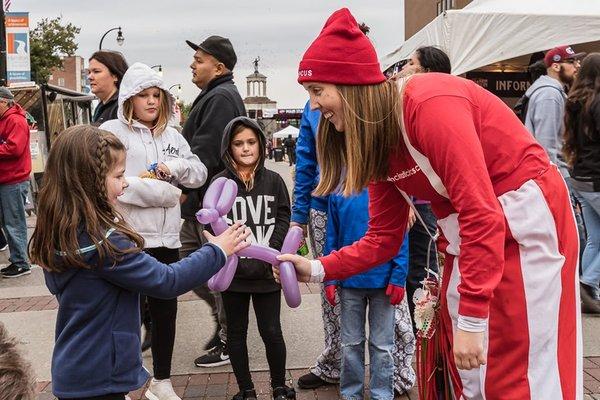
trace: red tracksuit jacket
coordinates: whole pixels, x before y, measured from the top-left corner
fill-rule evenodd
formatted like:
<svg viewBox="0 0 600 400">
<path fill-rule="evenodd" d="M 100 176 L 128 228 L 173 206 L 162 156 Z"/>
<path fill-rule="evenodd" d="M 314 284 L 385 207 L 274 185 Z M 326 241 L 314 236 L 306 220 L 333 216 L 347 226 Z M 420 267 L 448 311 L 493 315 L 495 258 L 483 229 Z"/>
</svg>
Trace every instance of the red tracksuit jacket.
<svg viewBox="0 0 600 400">
<path fill-rule="evenodd" d="M 546 154 L 510 109 L 499 99 L 473 82 L 443 74 L 429 73 L 414 76 L 407 84 L 403 99 L 404 139 L 391 157 L 388 180 L 370 184 L 369 227 L 364 239 L 320 259 L 325 269 L 325 280 L 341 279 L 361 272 L 392 258 L 398 252 L 406 228 L 409 208 L 398 189 L 422 199 L 431 201 L 434 212 L 440 220 L 452 213 L 457 213 L 461 239 L 459 262 L 461 273 L 459 315 L 482 318 L 488 317 L 490 298 L 501 277 L 504 255 L 505 221 L 497 196 L 520 187 L 524 183 L 546 171 L 551 166 Z M 444 250 L 442 239 L 440 249 Z"/>
</svg>

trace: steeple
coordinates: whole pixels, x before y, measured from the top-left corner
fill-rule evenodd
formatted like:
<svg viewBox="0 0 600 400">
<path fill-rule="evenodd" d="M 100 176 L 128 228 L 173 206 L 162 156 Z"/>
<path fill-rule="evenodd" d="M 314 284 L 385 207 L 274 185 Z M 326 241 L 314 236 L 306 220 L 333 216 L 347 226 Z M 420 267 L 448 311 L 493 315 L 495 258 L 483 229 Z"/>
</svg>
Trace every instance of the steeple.
<svg viewBox="0 0 600 400">
<path fill-rule="evenodd" d="M 267 97 L 266 90 L 267 82 L 267 77 L 259 72 L 258 68 L 260 57 L 256 57 L 253 62 L 254 68 L 254 73 L 247 76 L 247 97 Z"/>
</svg>

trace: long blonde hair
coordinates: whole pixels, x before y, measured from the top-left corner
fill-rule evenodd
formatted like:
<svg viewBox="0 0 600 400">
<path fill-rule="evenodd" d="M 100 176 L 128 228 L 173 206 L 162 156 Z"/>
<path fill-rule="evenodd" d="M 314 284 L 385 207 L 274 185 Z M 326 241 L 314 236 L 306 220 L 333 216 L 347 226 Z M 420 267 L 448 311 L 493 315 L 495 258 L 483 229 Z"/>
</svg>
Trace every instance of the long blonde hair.
<svg viewBox="0 0 600 400">
<path fill-rule="evenodd" d="M 400 143 L 401 135 L 400 117 L 402 112 L 400 101 L 401 96 L 394 81 L 389 80 L 380 84 L 372 85 L 352 85 L 337 86 L 343 102 L 343 116 L 345 123 L 345 132 L 338 132 L 334 125 L 321 116 L 317 138 L 317 156 L 321 174 L 319 183 L 313 194 L 317 196 L 323 196 L 339 190 L 346 196 L 359 193 L 372 181 L 382 180 L 387 177 L 390 156 Z"/>
<path fill-rule="evenodd" d="M 166 130 L 169 120 L 171 117 L 171 107 L 168 96 L 163 89 L 156 87 L 160 91 L 158 116 L 152 129 L 154 135 L 158 136 Z M 123 114 L 130 128 L 136 119 L 134 112 L 133 101 L 133 96 L 124 101 L 123 106 Z"/>
<path fill-rule="evenodd" d="M 59 134 L 53 142 L 47 163 L 39 196 L 36 228 L 30 241 L 29 246 L 31 260 L 47 270 L 57 272 L 72 268 L 91 268 L 78 251 L 81 234 L 86 234 L 98 253 L 98 267 L 107 259 L 115 263 L 125 254 L 140 251 L 143 247 L 143 238 L 126 223 L 107 198 L 106 177 L 125 152 L 125 147 L 116 136 L 109 132 L 87 125 L 78 125 L 67 129 Z M 107 231 L 112 227 L 135 243 L 137 247 L 122 251 L 105 238 Z"/>
</svg>

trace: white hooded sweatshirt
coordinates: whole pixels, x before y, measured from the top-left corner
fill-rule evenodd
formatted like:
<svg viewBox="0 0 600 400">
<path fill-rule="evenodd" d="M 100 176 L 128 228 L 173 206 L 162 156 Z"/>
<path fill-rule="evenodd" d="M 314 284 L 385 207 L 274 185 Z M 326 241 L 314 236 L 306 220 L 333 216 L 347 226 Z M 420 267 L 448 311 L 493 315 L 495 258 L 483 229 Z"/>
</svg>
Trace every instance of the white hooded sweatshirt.
<svg viewBox="0 0 600 400">
<path fill-rule="evenodd" d="M 135 63 L 126 71 L 121 83 L 118 102 L 118 119 L 107 121 L 99 127 L 113 133 L 118 137 L 127 149 L 125 176 L 129 185 L 118 199 L 120 208 L 124 218 L 145 240 L 145 248 L 154 248 L 158 247 L 177 248 L 181 247 L 179 236 L 181 219 L 180 204 L 181 191 L 176 185 L 180 185 L 190 188 L 198 188 L 207 181 L 207 169 L 197 156 L 192 153 L 186 139 L 174 128 L 170 125 L 160 135 L 153 135 L 149 128 L 134 120 L 130 127 L 123 113 L 123 102 L 150 87 L 158 87 L 168 95 L 170 106 L 169 121 L 173 116 L 173 108 L 175 100 L 159 75 L 145 64 Z M 164 163 L 169 169 L 174 179 L 172 183 L 150 178 L 139 178 L 154 163 Z"/>
</svg>

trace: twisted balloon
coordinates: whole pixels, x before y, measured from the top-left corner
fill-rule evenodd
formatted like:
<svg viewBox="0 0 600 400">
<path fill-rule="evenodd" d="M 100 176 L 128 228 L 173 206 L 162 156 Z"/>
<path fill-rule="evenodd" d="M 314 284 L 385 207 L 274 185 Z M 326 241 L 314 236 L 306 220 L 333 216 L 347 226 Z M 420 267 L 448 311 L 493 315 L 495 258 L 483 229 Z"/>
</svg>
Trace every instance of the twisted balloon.
<svg viewBox="0 0 600 400">
<path fill-rule="evenodd" d="M 224 267 L 207 282 L 210 290 L 223 291 L 229 287 L 237 269 L 238 256 L 258 259 L 279 267 L 281 284 L 286 302 L 292 308 L 298 307 L 301 302 L 301 296 L 294 266 L 291 262 L 280 262 L 276 257 L 282 254 L 295 253 L 299 247 L 303 236 L 302 228 L 297 227 L 291 227 L 284 240 L 281 251 L 263 245 L 253 244 L 233 255 L 228 258 Z M 210 224 L 215 235 L 221 235 L 228 227 L 225 217 L 234 204 L 237 193 L 237 185 L 235 181 L 221 177 L 213 181 L 207 190 L 203 200 L 203 208 L 196 213 L 197 220 L 204 225 Z"/>
</svg>

